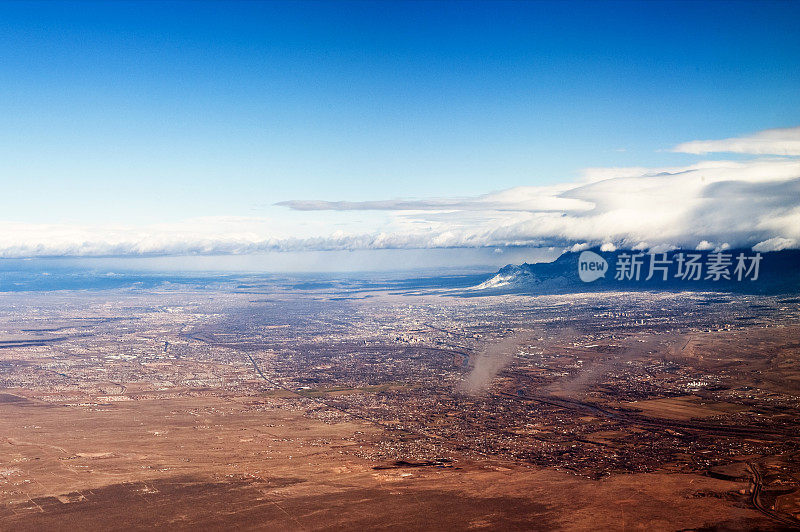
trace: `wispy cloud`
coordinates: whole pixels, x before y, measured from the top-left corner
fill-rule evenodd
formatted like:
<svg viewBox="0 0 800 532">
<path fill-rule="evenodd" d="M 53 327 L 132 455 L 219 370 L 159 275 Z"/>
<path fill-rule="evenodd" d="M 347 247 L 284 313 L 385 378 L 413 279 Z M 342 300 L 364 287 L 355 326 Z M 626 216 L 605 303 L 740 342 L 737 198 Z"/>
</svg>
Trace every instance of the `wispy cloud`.
<svg viewBox="0 0 800 532">
<path fill-rule="evenodd" d="M 562 197 L 560 194 L 570 189 L 568 184 L 542 187 L 519 187 L 469 198 L 398 199 L 374 201 L 333 201 L 295 200 L 279 202 L 275 205 L 302 211 L 352 211 L 367 210 L 390 211 L 526 211 L 532 210 L 566 212 L 592 209 L 592 204 L 576 199 Z"/>
<path fill-rule="evenodd" d="M 657 167 L 588 168 L 580 180 L 548 186 L 525 186 L 472 197 L 335 202 L 300 200 L 282 202 L 271 217 L 213 217 L 139 227 L 127 227 L 27 224 L 0 221 L 0 257 L 69 256 L 125 256 L 246 254 L 270 251 L 285 251 L 535 246 L 569 247 L 592 245 L 647 248 L 735 246 L 764 250 L 800 247 L 800 157 L 785 156 L 736 161 L 704 161 L 689 166 Z M 717 149 L 786 152 L 793 150 L 791 139 L 800 129 L 771 130 L 743 139 L 703 141 Z"/>
<path fill-rule="evenodd" d="M 721 153 L 725 152 L 760 155 L 796 156 L 800 155 L 800 127 L 782 128 L 765 130 L 748 136 L 723 139 L 719 140 L 697 140 L 683 143 L 674 147 L 671 151 L 695 154 Z"/>
</svg>

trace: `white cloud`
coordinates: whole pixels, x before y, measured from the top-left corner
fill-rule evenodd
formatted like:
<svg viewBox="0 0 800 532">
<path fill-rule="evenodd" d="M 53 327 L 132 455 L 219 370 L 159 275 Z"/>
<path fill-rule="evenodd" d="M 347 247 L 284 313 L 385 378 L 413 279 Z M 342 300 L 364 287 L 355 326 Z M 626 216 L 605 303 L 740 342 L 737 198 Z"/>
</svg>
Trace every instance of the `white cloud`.
<svg viewBox="0 0 800 532">
<path fill-rule="evenodd" d="M 586 250 L 590 248 L 591 246 L 587 243 L 577 243 L 568 248 L 570 252 L 576 252 Z"/>
<path fill-rule="evenodd" d="M 779 251 L 785 249 L 797 248 L 797 241 L 793 239 L 782 238 L 780 237 L 775 237 L 758 243 L 753 247 L 753 251 L 762 252 Z"/>
<path fill-rule="evenodd" d="M 607 250 L 619 248 L 658 249 L 715 249 L 757 246 L 760 250 L 794 248 L 800 243 L 800 157 L 776 157 L 736 161 L 705 161 L 681 167 L 594 168 L 587 170 L 579 181 L 547 186 L 518 187 L 473 197 L 349 202 L 289 201 L 273 209 L 271 217 L 217 217 L 188 220 L 175 224 L 157 224 L 144 227 L 28 224 L 0 221 L 0 257 L 65 256 L 109 256 L 247 254 L 269 251 L 287 251 L 483 247 L 500 249 L 518 246 L 552 246 L 577 249 L 597 245 Z"/>
<path fill-rule="evenodd" d="M 472 198 L 397 199 L 373 201 L 337 201 L 293 200 L 280 202 L 276 205 L 300 211 L 360 211 L 364 210 L 387 211 L 439 211 L 443 212 L 462 211 L 485 211 L 489 210 L 500 211 L 554 211 L 558 212 L 588 210 L 592 208 L 591 204 L 581 200 L 561 197 L 560 193 L 570 189 L 571 185 L 557 185 L 533 187 L 519 187 L 487 194 Z"/>
<path fill-rule="evenodd" d="M 763 155 L 795 156 L 800 155 L 800 127 L 765 130 L 748 136 L 716 140 L 697 140 L 680 144 L 671 151 L 695 154 L 720 153 L 724 152 Z"/>
</svg>

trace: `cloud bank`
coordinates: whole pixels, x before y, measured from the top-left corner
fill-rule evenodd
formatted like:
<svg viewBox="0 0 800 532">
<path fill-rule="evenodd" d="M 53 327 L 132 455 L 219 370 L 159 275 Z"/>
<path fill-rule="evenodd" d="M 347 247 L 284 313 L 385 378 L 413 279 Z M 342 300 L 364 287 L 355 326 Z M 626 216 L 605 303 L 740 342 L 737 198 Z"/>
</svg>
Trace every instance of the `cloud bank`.
<svg viewBox="0 0 800 532">
<path fill-rule="evenodd" d="M 0 221 L 0 257 L 91 256 L 232 255 L 279 251 L 300 251 L 478 247 L 549 246 L 577 249 L 595 245 L 644 249 L 748 247 L 764 251 L 799 247 L 800 241 L 800 128 L 766 130 L 744 138 L 686 142 L 673 150 L 698 154 L 721 151 L 755 154 L 751 160 L 708 160 L 687 166 L 657 167 L 587 168 L 579 181 L 546 186 L 523 186 L 473 197 L 385 200 L 359 202 L 299 200 L 281 202 L 271 217 L 213 217 L 139 227 L 29 224 Z M 294 223 L 302 215 L 304 223 Z"/>
<path fill-rule="evenodd" d="M 782 128 L 765 130 L 749 136 L 716 140 L 699 140 L 683 143 L 673 148 L 673 151 L 694 154 L 719 153 L 723 152 L 762 155 L 800 156 L 800 127 Z"/>
</svg>

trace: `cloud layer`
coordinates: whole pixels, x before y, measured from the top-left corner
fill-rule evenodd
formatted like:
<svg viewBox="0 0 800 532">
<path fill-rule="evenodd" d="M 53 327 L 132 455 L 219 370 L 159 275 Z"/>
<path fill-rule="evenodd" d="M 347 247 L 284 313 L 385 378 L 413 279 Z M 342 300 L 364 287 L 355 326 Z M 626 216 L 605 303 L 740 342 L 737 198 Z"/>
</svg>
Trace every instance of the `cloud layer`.
<svg viewBox="0 0 800 532">
<path fill-rule="evenodd" d="M 673 150 L 696 153 L 724 151 L 760 155 L 745 161 L 712 160 L 679 167 L 647 168 L 588 168 L 580 181 L 548 186 L 524 186 L 474 197 L 333 202 L 302 200 L 281 202 L 271 217 L 213 217 L 140 227 L 124 227 L 30 224 L 0 221 L 0 257 L 81 256 L 138 256 L 240 254 L 279 251 L 531 246 L 581 247 L 599 245 L 645 249 L 739 247 L 754 247 L 762 251 L 800 247 L 800 156 L 800 128 L 769 130 L 743 138 L 686 142 Z M 305 221 L 295 223 L 299 215 Z"/>
<path fill-rule="evenodd" d="M 723 153 L 721 152 L 763 155 L 800 156 L 800 127 L 782 128 L 765 130 L 749 136 L 716 140 L 699 140 L 683 143 L 673 148 L 673 151 L 694 154 Z"/>
</svg>

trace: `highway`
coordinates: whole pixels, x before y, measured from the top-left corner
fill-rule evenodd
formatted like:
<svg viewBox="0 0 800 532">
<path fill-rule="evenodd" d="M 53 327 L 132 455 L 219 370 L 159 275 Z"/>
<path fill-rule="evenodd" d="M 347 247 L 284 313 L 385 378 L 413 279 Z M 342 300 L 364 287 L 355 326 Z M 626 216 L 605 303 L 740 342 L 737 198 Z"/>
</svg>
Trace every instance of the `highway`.
<svg viewBox="0 0 800 532">
<path fill-rule="evenodd" d="M 781 514 L 766 506 L 761 500 L 761 496 L 763 489 L 763 477 L 756 464 L 748 461 L 748 467 L 752 474 L 752 480 L 753 486 L 751 496 L 751 502 L 754 507 L 763 514 L 773 519 L 791 527 L 791 529 L 800 529 L 800 521 L 789 516 Z"/>
</svg>

